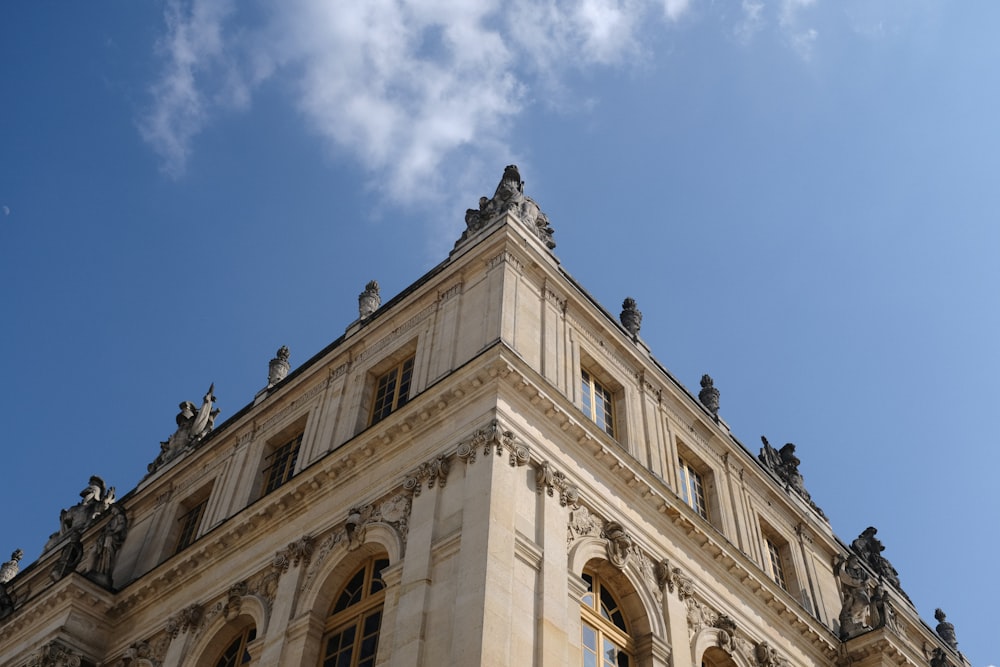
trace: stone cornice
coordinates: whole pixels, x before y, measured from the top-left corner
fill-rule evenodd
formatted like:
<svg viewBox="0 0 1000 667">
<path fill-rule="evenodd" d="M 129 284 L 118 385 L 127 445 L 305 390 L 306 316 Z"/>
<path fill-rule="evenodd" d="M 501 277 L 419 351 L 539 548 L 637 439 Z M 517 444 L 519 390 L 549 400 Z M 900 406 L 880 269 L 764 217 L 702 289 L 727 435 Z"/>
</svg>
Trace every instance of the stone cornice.
<svg viewBox="0 0 1000 667">
<path fill-rule="evenodd" d="M 30 603 L 18 608 L 13 615 L 0 625 L 5 635 L 14 636 L 22 631 L 35 629 L 43 623 L 45 618 L 52 618 L 71 609 L 94 618 L 99 619 L 110 610 L 114 601 L 114 594 L 98 586 L 79 573 L 73 572 L 32 598 Z"/>
</svg>

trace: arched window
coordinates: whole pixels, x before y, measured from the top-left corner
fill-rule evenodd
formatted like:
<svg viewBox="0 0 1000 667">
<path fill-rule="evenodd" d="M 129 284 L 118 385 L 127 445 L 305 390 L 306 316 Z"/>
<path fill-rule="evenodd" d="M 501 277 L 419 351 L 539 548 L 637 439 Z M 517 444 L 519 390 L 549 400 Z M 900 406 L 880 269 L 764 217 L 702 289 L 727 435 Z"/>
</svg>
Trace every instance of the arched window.
<svg viewBox="0 0 1000 667">
<path fill-rule="evenodd" d="M 615 596 L 596 573 L 588 571 L 581 575 L 589 588 L 582 599 L 582 631 L 583 663 L 584 667 L 628 667 L 633 664 L 634 649 L 627 622 Z"/>
<path fill-rule="evenodd" d="M 385 594 L 380 572 L 389 565 L 388 559 L 371 559 L 358 569 L 339 593 L 327 619 L 320 665 L 324 667 L 372 667 L 375 663 L 376 652 Z"/>
<path fill-rule="evenodd" d="M 256 631 L 254 626 L 248 626 L 233 640 L 215 663 L 215 667 L 235 667 L 250 663 L 251 657 L 246 646 L 256 638 Z"/>
</svg>

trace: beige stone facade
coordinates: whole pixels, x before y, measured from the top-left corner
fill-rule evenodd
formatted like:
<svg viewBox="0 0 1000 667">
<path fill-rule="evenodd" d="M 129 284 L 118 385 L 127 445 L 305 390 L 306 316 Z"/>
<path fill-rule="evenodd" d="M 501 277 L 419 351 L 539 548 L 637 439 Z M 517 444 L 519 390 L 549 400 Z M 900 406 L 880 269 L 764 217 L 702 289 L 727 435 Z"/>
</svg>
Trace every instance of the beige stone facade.
<svg viewBox="0 0 1000 667">
<path fill-rule="evenodd" d="M 117 514 L 106 508 L 54 538 L 42 557 L 2 586 L 9 602 L 0 624 L 2 665 L 164 666 L 269 665 L 633 665 L 673 667 L 968 664 L 916 612 L 904 595 L 865 563 L 850 581 L 845 560 L 851 551 L 816 508 L 730 435 L 727 425 L 653 359 L 643 343 L 598 304 L 561 267 L 536 216 L 522 205 L 473 223 L 450 257 L 400 294 L 350 326 L 346 334 L 192 444 L 172 452 L 133 490 L 114 501 L 128 519 L 119 544 L 108 526 Z M 857 603 L 847 611 L 854 629 L 844 628 L 844 598 Z M 588 663 L 590 642 L 601 642 Z"/>
</svg>

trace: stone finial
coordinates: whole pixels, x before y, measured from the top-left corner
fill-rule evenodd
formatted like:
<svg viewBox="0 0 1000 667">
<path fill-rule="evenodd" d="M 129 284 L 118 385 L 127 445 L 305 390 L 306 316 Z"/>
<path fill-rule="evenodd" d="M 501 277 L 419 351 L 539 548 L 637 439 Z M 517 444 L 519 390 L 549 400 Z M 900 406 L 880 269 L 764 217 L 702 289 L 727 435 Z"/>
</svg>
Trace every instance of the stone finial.
<svg viewBox="0 0 1000 667">
<path fill-rule="evenodd" d="M 290 355 L 289 347 L 283 345 L 277 350 L 276 355 L 269 363 L 268 383 L 268 387 L 271 387 L 283 380 L 288 374 L 290 367 L 289 361 Z"/>
<path fill-rule="evenodd" d="M 720 402 L 720 393 L 718 389 L 714 387 L 714 382 L 710 375 L 704 374 L 701 379 L 700 384 L 702 388 L 699 394 L 699 400 L 709 411 L 713 416 L 718 417 L 719 406 Z"/>
<path fill-rule="evenodd" d="M 633 298 L 629 297 L 624 299 L 620 316 L 620 321 L 624 328 L 629 332 L 633 339 L 633 341 L 637 340 L 641 326 L 642 318 L 642 313 L 637 309 L 636 302 Z"/>
<path fill-rule="evenodd" d="M 0 584 L 3 584 L 13 579 L 19 571 L 19 563 L 23 556 L 23 551 L 18 548 L 11 555 L 11 559 L 0 566 Z"/>
<path fill-rule="evenodd" d="M 359 319 L 365 319 L 372 315 L 381 305 L 378 281 L 372 280 L 366 284 L 365 289 L 359 296 Z"/>
<path fill-rule="evenodd" d="M 946 616 L 942 609 L 937 608 L 934 615 L 938 623 L 936 627 L 936 631 L 940 638 L 953 650 L 958 651 L 958 645 L 954 625 L 946 620 Z"/>
</svg>

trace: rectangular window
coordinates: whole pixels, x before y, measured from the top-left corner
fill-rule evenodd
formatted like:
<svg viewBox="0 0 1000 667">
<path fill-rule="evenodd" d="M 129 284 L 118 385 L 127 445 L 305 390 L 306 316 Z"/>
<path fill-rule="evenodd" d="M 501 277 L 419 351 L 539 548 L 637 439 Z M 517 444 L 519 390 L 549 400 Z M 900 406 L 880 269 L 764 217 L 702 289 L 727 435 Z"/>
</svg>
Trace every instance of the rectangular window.
<svg viewBox="0 0 1000 667">
<path fill-rule="evenodd" d="M 290 441 L 274 450 L 265 460 L 266 466 L 263 472 L 264 483 L 261 495 L 265 495 L 276 489 L 292 478 L 302 440 L 304 434 L 299 434 Z"/>
<path fill-rule="evenodd" d="M 702 475 L 698 472 L 688 463 L 683 458 L 679 458 L 680 483 L 681 498 L 703 518 L 708 519 L 708 508 L 705 500 L 703 480 Z"/>
<path fill-rule="evenodd" d="M 374 425 L 404 405 L 408 400 L 415 358 L 411 356 L 377 378 L 369 425 Z"/>
<path fill-rule="evenodd" d="M 178 522 L 180 525 L 180 533 L 174 553 L 178 553 L 193 543 L 197 535 L 205 510 L 207 506 L 208 498 L 206 497 L 191 508 L 184 514 L 179 517 Z"/>
<path fill-rule="evenodd" d="M 585 369 L 581 369 L 581 380 L 582 410 L 586 415 L 612 437 L 616 437 L 614 402 L 612 392 Z"/>
<path fill-rule="evenodd" d="M 780 547 L 776 541 L 765 535 L 764 539 L 767 551 L 767 555 L 772 579 L 783 589 L 787 591 L 788 589 L 783 567 Z"/>
</svg>

